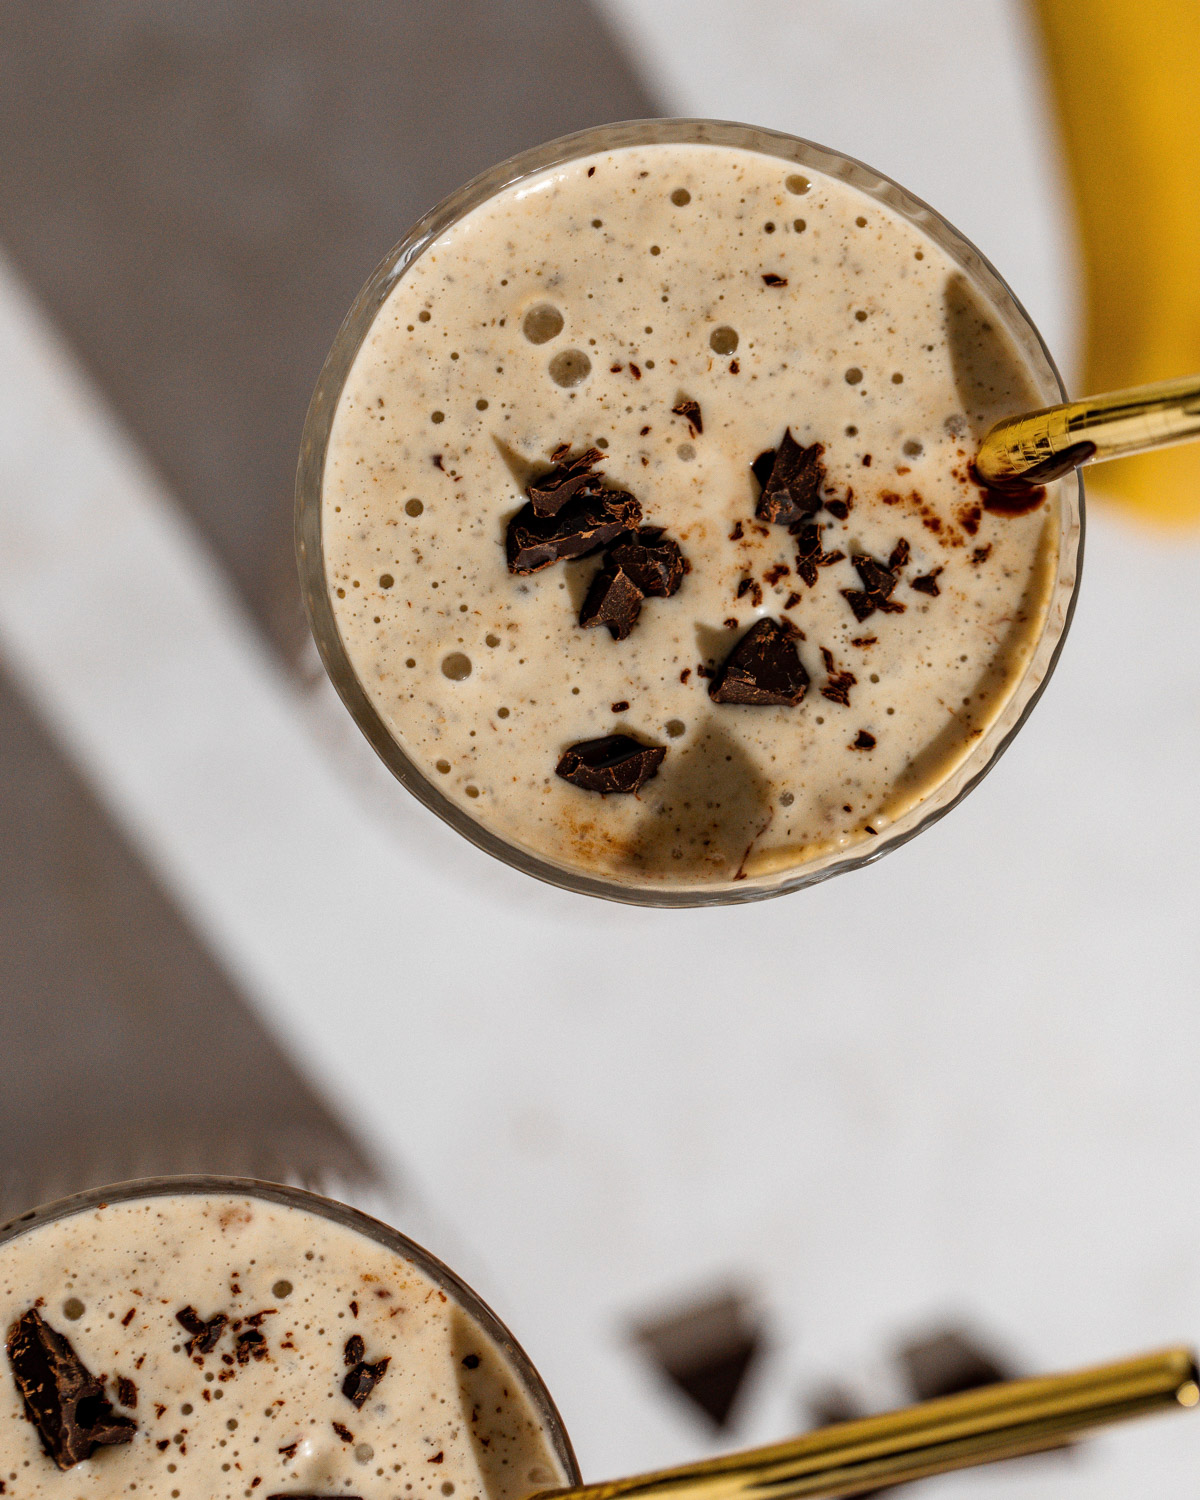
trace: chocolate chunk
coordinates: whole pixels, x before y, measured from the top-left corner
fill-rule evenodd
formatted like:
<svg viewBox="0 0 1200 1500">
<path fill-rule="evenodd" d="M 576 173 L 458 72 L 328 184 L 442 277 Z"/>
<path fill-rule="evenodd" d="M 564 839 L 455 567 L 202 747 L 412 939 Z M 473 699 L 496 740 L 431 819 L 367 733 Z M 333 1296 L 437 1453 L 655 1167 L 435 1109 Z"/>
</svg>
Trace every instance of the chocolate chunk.
<svg viewBox="0 0 1200 1500">
<path fill-rule="evenodd" d="M 480 1359 L 477 1354 L 469 1353 L 462 1358 L 461 1362 L 464 1367 L 472 1370 L 478 1368 L 480 1364 Z"/>
<path fill-rule="evenodd" d="M 938 576 L 944 569 L 940 565 L 928 574 L 913 578 L 910 582 L 910 587 L 916 591 L 935 597 L 940 595 L 940 587 L 938 583 Z"/>
<path fill-rule="evenodd" d="M 861 623 L 873 615 L 876 608 L 876 603 L 869 595 L 860 590 L 842 590 L 843 597 L 847 600 L 857 620 Z"/>
<path fill-rule="evenodd" d="M 354 1441 L 354 1434 L 342 1423 L 334 1421 L 331 1424 L 336 1434 L 345 1442 L 349 1443 Z"/>
<path fill-rule="evenodd" d="M 682 417 L 694 428 L 696 434 L 702 434 L 703 428 L 701 409 L 698 402 L 690 398 L 682 398 L 672 409 L 673 413 Z"/>
<path fill-rule="evenodd" d="M 569 449 L 560 446 L 552 456 L 557 465 L 528 486 L 526 493 L 535 514 L 540 517 L 555 516 L 567 501 L 581 492 L 598 493 L 602 487 L 602 476 L 593 471 L 603 456 L 599 449 L 591 448 L 569 457 Z"/>
<path fill-rule="evenodd" d="M 751 595 L 751 601 L 755 608 L 761 605 L 763 598 L 763 592 L 759 582 L 751 577 L 743 577 L 738 583 L 735 596 L 740 599 L 748 593 Z"/>
<path fill-rule="evenodd" d="M 776 449 L 768 449 L 759 454 L 751 464 L 751 470 L 761 489 L 765 487 L 771 475 L 776 456 Z"/>
<path fill-rule="evenodd" d="M 827 680 L 821 689 L 822 697 L 846 707 L 850 706 L 849 689 L 856 684 L 857 680 L 854 674 L 847 671 L 837 672 L 832 654 L 827 648 L 821 648 L 821 653 L 827 674 Z"/>
<path fill-rule="evenodd" d="M 810 588 L 816 586 L 818 568 L 830 566 L 844 558 L 845 554 L 839 550 L 824 552 L 821 542 L 823 527 L 811 522 L 800 527 L 797 532 L 797 573 Z"/>
<path fill-rule="evenodd" d="M 868 554 L 861 553 L 854 555 L 852 560 L 867 593 L 885 599 L 889 597 L 895 586 L 896 580 L 894 573 L 888 566 L 880 563 Z"/>
<path fill-rule="evenodd" d="M 354 1366 L 363 1360 L 365 1356 L 365 1342 L 360 1334 L 353 1334 L 347 1339 L 344 1350 L 344 1361 L 347 1366 Z"/>
<path fill-rule="evenodd" d="M 189 1354 L 207 1354 L 214 1349 L 228 1321 L 227 1315 L 217 1312 L 211 1319 L 206 1321 L 199 1316 L 194 1307 L 189 1305 L 176 1313 L 177 1320 L 193 1337 L 187 1341 L 185 1347 Z"/>
<path fill-rule="evenodd" d="M 796 649 L 796 631 L 790 622 L 766 618 L 757 621 L 737 643 L 719 668 L 709 688 L 709 696 L 716 702 L 724 704 L 795 706 L 802 701 L 810 681 Z"/>
<path fill-rule="evenodd" d="M 138 1392 L 135 1382 L 130 1378 L 118 1375 L 115 1379 L 117 1397 L 121 1405 L 131 1409 L 136 1409 L 138 1401 Z"/>
<path fill-rule="evenodd" d="M 890 597 L 898 581 L 896 573 L 891 567 L 864 553 L 857 553 L 851 558 L 863 584 L 863 590 L 841 590 L 859 622 L 866 621 L 877 609 L 888 613 L 903 613 L 907 606 L 894 601 Z M 891 556 L 896 557 L 903 546 L 907 558 L 907 543 L 899 543 Z"/>
<path fill-rule="evenodd" d="M 876 738 L 866 730 L 859 730 L 855 739 L 851 744 L 851 748 L 856 750 L 865 751 L 873 750 L 876 745 Z"/>
<path fill-rule="evenodd" d="M 786 287 L 788 283 L 787 279 L 782 277 L 775 273 L 762 273 L 762 279 L 765 284 L 770 287 Z"/>
<path fill-rule="evenodd" d="M 772 523 L 791 526 L 803 522 L 820 508 L 819 489 L 826 475 L 820 458 L 824 450 L 822 443 L 815 443 L 806 449 L 795 442 L 788 428 L 774 454 L 768 471 L 762 454 L 751 467 L 763 486 L 756 510 L 757 519 Z"/>
<path fill-rule="evenodd" d="M 629 710 L 630 704 L 628 700 L 619 700 L 611 704 L 611 711 L 615 714 L 623 713 Z"/>
<path fill-rule="evenodd" d="M 558 561 L 584 557 L 602 549 L 622 533 L 636 527 L 641 522 L 641 506 L 633 496 L 621 491 L 602 490 L 595 493 L 579 494 L 568 500 L 556 515 L 539 517 L 528 503 L 509 522 L 506 537 L 506 554 L 509 571 L 518 575 L 532 574 Z"/>
<path fill-rule="evenodd" d="M 844 520 L 848 517 L 851 507 L 851 500 L 830 499 L 825 502 L 825 508 L 837 519 Z"/>
<path fill-rule="evenodd" d="M 639 617 L 644 597 L 643 593 L 622 568 L 609 565 L 598 572 L 593 580 L 580 611 L 579 623 L 582 628 L 592 628 L 602 625 L 607 626 L 613 639 L 620 640 L 628 637 Z"/>
<path fill-rule="evenodd" d="M 235 1341 L 235 1353 L 238 1364 L 245 1365 L 252 1359 L 259 1361 L 267 1358 L 268 1352 L 264 1335 L 258 1329 L 249 1329 L 238 1334 Z"/>
<path fill-rule="evenodd" d="M 911 553 L 910 545 L 906 539 L 900 538 L 889 557 L 887 567 L 893 574 L 908 564 Z"/>
<path fill-rule="evenodd" d="M 36 1308 L 30 1308 L 8 1329 L 7 1353 L 26 1414 L 37 1430 L 44 1449 L 62 1471 L 91 1457 L 97 1447 L 129 1442 L 137 1429 L 137 1421 L 115 1413 L 102 1384 L 84 1366 L 69 1341 L 44 1321 Z"/>
<path fill-rule="evenodd" d="M 609 565 L 618 565 L 647 597 L 671 597 L 680 587 L 687 565 L 677 542 L 667 536 L 662 527 L 644 526 L 629 535 L 621 537 L 611 548 L 608 555 Z"/>
<path fill-rule="evenodd" d="M 390 1357 L 385 1357 L 371 1364 L 361 1360 L 345 1376 L 342 1385 L 342 1392 L 357 1409 L 361 1409 L 375 1387 L 384 1376 L 390 1363 Z"/>
<path fill-rule="evenodd" d="M 655 776 L 666 753 L 665 747 L 644 744 L 627 735 L 617 734 L 576 743 L 564 752 L 556 768 L 557 775 L 581 789 L 601 793 L 636 793 L 647 781 Z"/>
</svg>

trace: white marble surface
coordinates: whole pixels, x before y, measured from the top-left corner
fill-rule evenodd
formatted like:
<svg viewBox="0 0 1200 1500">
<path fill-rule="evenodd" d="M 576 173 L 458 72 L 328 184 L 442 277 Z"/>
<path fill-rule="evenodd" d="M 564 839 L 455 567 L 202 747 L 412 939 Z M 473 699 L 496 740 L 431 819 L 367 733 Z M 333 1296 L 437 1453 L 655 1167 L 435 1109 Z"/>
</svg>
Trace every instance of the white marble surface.
<svg viewBox="0 0 1200 1500">
<path fill-rule="evenodd" d="M 1141 534 L 1096 508 L 1078 618 L 1046 700 L 995 772 L 955 815 L 881 865 L 800 895 L 743 909 L 665 914 L 615 908 L 540 887 L 487 860 L 406 799 L 346 726 L 323 685 L 303 692 L 280 675 L 207 555 L 12 277 L 0 277 L 0 648 L 43 713 L 223 960 L 364 1136 L 402 1166 L 434 1213 L 436 1243 L 512 1325 L 547 1376 L 591 1477 L 684 1458 L 711 1446 L 683 1406 L 666 1399 L 625 1338 L 629 1317 L 728 1276 L 749 1281 L 772 1313 L 775 1333 L 739 1443 L 792 1431 L 805 1389 L 845 1375 L 881 1402 L 896 1393 L 884 1356 L 900 1339 L 942 1317 L 966 1317 L 1029 1368 L 1062 1367 L 1200 1334 L 1200 1205 L 1192 1191 L 1200 804 L 1190 793 L 1200 710 L 1198 543 Z M 1007 5 L 857 4 L 678 6 L 645 7 L 643 31 L 680 108 L 787 124 L 849 147 L 922 191 L 977 237 L 1039 314 L 1054 318 L 1061 249 L 1052 243 L 1053 204 L 989 245 L 991 198 L 973 195 L 956 146 L 979 126 L 985 97 L 1004 105 L 1010 187 L 1041 157 L 1023 42 Z M 1080 1453 L 939 1481 L 939 1493 L 1118 1500 L 1137 1492 L 1189 1493 L 1200 1449 L 1200 1423 L 1182 1418 L 1106 1437 Z M 803 66 L 805 17 L 821 23 L 821 44 L 909 67 L 907 92 L 862 91 L 825 120 L 783 114 L 781 88 L 816 88 Z M 938 94 L 936 142 L 915 116 L 914 91 Z M 885 154 L 889 98 L 909 111 Z M 932 54 L 897 17 L 919 14 Z M 681 57 L 681 26 L 695 39 L 693 64 Z M 786 9 L 785 47 L 767 21 Z"/>
</svg>

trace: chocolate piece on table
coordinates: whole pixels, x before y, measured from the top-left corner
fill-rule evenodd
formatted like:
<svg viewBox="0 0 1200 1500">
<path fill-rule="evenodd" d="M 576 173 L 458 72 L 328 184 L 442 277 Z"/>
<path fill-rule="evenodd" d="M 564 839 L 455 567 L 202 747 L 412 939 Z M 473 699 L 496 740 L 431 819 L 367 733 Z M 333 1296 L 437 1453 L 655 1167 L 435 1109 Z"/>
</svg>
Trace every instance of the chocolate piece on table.
<svg viewBox="0 0 1200 1500">
<path fill-rule="evenodd" d="M 797 632 L 790 622 L 766 618 L 758 621 L 735 645 L 718 670 L 709 688 L 709 696 L 716 702 L 724 704 L 795 706 L 801 702 L 807 690 L 809 677 L 800 659 L 796 645 Z"/>
<path fill-rule="evenodd" d="M 696 434 L 702 434 L 703 430 L 702 414 L 699 403 L 690 398 L 682 398 L 672 409 L 673 414 L 683 417 L 694 429 Z"/>
<path fill-rule="evenodd" d="M 531 503 L 523 507 L 509 522 L 506 537 L 506 553 L 509 572 L 527 576 L 559 561 L 584 557 L 602 549 L 623 532 L 633 529 L 642 521 L 641 505 L 633 496 L 621 491 L 603 490 L 574 496 L 554 516 L 537 516 Z"/>
<path fill-rule="evenodd" d="M 343 1380 L 342 1391 L 357 1409 L 361 1409 L 375 1387 L 384 1376 L 390 1363 L 390 1357 L 385 1357 L 371 1364 L 361 1360 L 349 1372 Z"/>
<path fill-rule="evenodd" d="M 602 476 L 593 471 L 603 455 L 597 448 L 590 448 L 572 457 L 561 448 L 555 450 L 556 466 L 529 484 L 526 493 L 535 514 L 539 516 L 555 516 L 567 501 L 580 492 L 599 492 L 602 487 Z"/>
<path fill-rule="evenodd" d="M 666 748 L 642 743 L 627 735 L 617 734 L 576 743 L 564 752 L 556 768 L 556 774 L 580 789 L 604 794 L 615 793 L 636 793 L 647 781 L 655 776 L 666 753 Z"/>
<path fill-rule="evenodd" d="M 680 546 L 661 527 L 645 526 L 627 536 L 622 537 L 609 549 L 608 563 L 620 566 L 646 596 L 669 598 L 680 588 L 686 565 Z"/>
<path fill-rule="evenodd" d="M 788 428 L 776 450 L 765 482 L 760 479 L 764 455 L 759 456 L 752 468 L 763 484 L 756 511 L 757 518 L 772 523 L 791 526 L 803 522 L 820 508 L 821 502 L 819 491 L 825 477 L 821 456 L 824 450 L 822 443 L 815 443 L 805 448 L 795 442 Z"/>
<path fill-rule="evenodd" d="M 186 1342 L 185 1348 L 189 1354 L 207 1354 L 214 1349 L 228 1321 L 227 1315 L 218 1313 L 208 1320 L 203 1320 L 192 1306 L 188 1305 L 177 1312 L 176 1319 L 193 1337 Z"/>
<path fill-rule="evenodd" d="M 63 1471 L 91 1457 L 97 1447 L 130 1442 L 138 1426 L 134 1419 L 115 1413 L 101 1382 L 86 1369 L 68 1340 L 46 1323 L 35 1308 L 28 1309 L 8 1330 L 7 1351 L 14 1378 L 23 1400 L 25 1413 L 37 1430 L 45 1451 Z"/>
<path fill-rule="evenodd" d="M 582 628 L 592 628 L 602 625 L 607 626 L 614 640 L 626 639 L 637 622 L 645 596 L 642 591 L 621 567 L 610 564 L 595 575 L 580 611 L 579 623 Z"/>
</svg>

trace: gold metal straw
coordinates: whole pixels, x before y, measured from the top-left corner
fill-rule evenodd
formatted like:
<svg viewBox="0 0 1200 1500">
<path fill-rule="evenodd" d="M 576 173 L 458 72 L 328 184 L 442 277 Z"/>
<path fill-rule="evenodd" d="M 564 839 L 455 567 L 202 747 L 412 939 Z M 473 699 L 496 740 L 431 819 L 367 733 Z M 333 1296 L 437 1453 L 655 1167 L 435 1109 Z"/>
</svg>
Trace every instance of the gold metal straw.
<svg viewBox="0 0 1200 1500">
<path fill-rule="evenodd" d="M 1139 387 L 1051 407 L 1000 421 L 984 438 L 974 465 L 981 479 L 1002 490 L 1042 484 L 1085 464 L 1200 438 L 1200 375 L 1184 379 Z"/>
<path fill-rule="evenodd" d="M 1082 1430 L 1166 1409 L 1200 1404 L 1200 1379 L 1191 1350 L 1175 1348 L 1099 1367 L 1061 1375 L 1005 1382 L 885 1414 L 826 1427 L 784 1443 L 633 1478 L 547 1492 L 538 1500 L 614 1500 L 618 1497 L 651 1496 L 661 1500 L 788 1500 L 792 1497 L 837 1496 L 1057 1447 Z"/>
</svg>

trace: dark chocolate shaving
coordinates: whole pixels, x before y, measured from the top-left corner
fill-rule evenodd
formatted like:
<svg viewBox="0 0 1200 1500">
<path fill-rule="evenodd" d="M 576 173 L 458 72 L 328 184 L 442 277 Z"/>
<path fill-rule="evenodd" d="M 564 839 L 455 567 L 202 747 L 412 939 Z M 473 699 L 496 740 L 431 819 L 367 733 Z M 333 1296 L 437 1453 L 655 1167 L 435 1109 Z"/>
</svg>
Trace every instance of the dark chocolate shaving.
<svg viewBox="0 0 1200 1500">
<path fill-rule="evenodd" d="M 850 706 L 849 689 L 857 683 L 855 675 L 847 671 L 836 671 L 833 654 L 827 648 L 821 648 L 821 653 L 827 674 L 827 680 L 821 689 L 822 697 L 846 707 Z"/>
<path fill-rule="evenodd" d="M 130 1378 L 118 1375 L 115 1379 L 117 1398 L 120 1404 L 130 1409 L 136 1409 L 138 1402 L 138 1392 L 135 1382 Z"/>
<path fill-rule="evenodd" d="M 866 751 L 873 750 L 876 745 L 876 738 L 866 730 L 859 730 L 855 739 L 850 746 L 853 750 Z"/>
<path fill-rule="evenodd" d="M 845 554 L 839 550 L 823 552 L 821 539 L 824 527 L 811 522 L 800 527 L 797 533 L 797 571 L 802 580 L 810 587 L 815 587 L 819 568 L 829 566 L 844 559 Z"/>
<path fill-rule="evenodd" d="M 765 284 L 770 287 L 786 287 L 788 283 L 787 279 L 775 273 L 762 273 L 762 279 Z"/>
<path fill-rule="evenodd" d="M 943 570 L 943 566 L 939 566 L 926 575 L 921 575 L 910 580 L 910 587 L 914 590 L 936 598 L 940 593 L 940 587 L 938 583 L 938 576 Z"/>
<path fill-rule="evenodd" d="M 841 590 L 859 623 L 869 618 L 877 609 L 890 614 L 904 612 L 906 606 L 891 599 L 891 595 L 898 581 L 896 572 L 867 553 L 853 554 L 852 561 L 863 585 L 863 590 Z M 892 556 L 896 556 L 902 544 L 898 544 Z"/>
<path fill-rule="evenodd" d="M 803 522 L 820 508 L 820 488 L 826 475 L 820 458 L 824 450 L 822 443 L 814 443 L 806 449 L 795 442 L 788 428 L 779 446 L 773 453 L 769 469 L 764 465 L 765 453 L 755 460 L 752 469 L 763 485 L 756 510 L 757 519 L 771 523 L 792 526 Z"/>
<path fill-rule="evenodd" d="M 509 571 L 519 575 L 532 574 L 558 561 L 584 557 L 602 549 L 622 533 L 636 527 L 642 519 L 641 506 L 633 496 L 621 491 L 603 490 L 575 495 L 553 516 L 537 516 L 531 503 L 521 508 L 509 523 L 506 535 L 506 555 Z"/>
<path fill-rule="evenodd" d="M 334 1421 L 331 1424 L 335 1432 L 343 1441 L 348 1443 L 354 1441 L 354 1434 L 342 1423 Z"/>
<path fill-rule="evenodd" d="M 469 1353 L 462 1358 L 461 1362 L 464 1367 L 470 1369 L 478 1368 L 480 1364 L 480 1360 L 479 1356 L 473 1353 Z"/>
<path fill-rule="evenodd" d="M 373 1363 L 368 1363 L 360 1359 L 344 1378 L 342 1385 L 342 1392 L 357 1409 L 361 1409 L 375 1387 L 383 1378 L 390 1364 L 390 1357 L 385 1357 Z"/>
<path fill-rule="evenodd" d="M 245 1365 L 252 1359 L 259 1361 L 268 1357 L 265 1336 L 257 1329 L 249 1329 L 238 1334 L 235 1341 L 235 1353 L 238 1364 Z"/>
<path fill-rule="evenodd" d="M 68 1340 L 44 1321 L 36 1308 L 30 1308 L 10 1327 L 7 1337 L 7 1353 L 27 1418 L 36 1427 L 44 1450 L 62 1471 L 92 1456 L 97 1447 L 130 1442 L 139 1424 L 133 1419 L 115 1412 L 101 1382 L 88 1371 Z"/>
<path fill-rule="evenodd" d="M 666 753 L 666 748 L 642 743 L 627 735 L 617 734 L 576 743 L 564 752 L 556 768 L 556 775 L 583 790 L 601 793 L 636 793 L 647 781 L 655 776 Z"/>
<path fill-rule="evenodd" d="M 602 476 L 594 471 L 602 456 L 601 451 L 593 447 L 571 457 L 568 450 L 561 446 L 554 453 L 555 467 L 539 477 L 527 487 L 526 493 L 535 514 L 540 517 L 555 516 L 569 499 L 582 492 L 597 493 L 602 489 Z"/>
<path fill-rule="evenodd" d="M 825 509 L 837 519 L 844 520 L 848 517 L 852 504 L 849 491 L 846 499 L 830 499 L 825 502 Z"/>
<path fill-rule="evenodd" d="M 193 1306 L 189 1305 L 177 1312 L 176 1319 L 192 1336 L 186 1343 L 185 1348 L 189 1354 L 208 1354 L 214 1349 L 228 1321 L 227 1315 L 219 1312 L 207 1321 L 201 1318 Z"/>
<path fill-rule="evenodd" d="M 887 567 L 893 574 L 906 565 L 910 558 L 911 552 L 910 545 L 906 539 L 900 538 L 889 557 Z"/>
<path fill-rule="evenodd" d="M 644 526 L 629 535 L 619 538 L 609 551 L 608 564 L 619 566 L 646 596 L 669 598 L 680 588 L 687 565 L 679 546 L 661 527 Z"/>
<path fill-rule="evenodd" d="M 344 1349 L 344 1362 L 350 1368 L 365 1359 L 365 1342 L 361 1335 L 353 1334 L 347 1339 Z"/>
<path fill-rule="evenodd" d="M 637 622 L 645 595 L 621 567 L 610 565 L 596 573 L 580 611 L 579 623 L 582 628 L 607 627 L 613 639 L 620 640 L 627 638 Z"/>
<path fill-rule="evenodd" d="M 702 434 L 703 428 L 701 409 L 699 403 L 690 398 L 682 398 L 672 409 L 672 413 L 682 417 L 687 421 L 697 434 Z"/>
<path fill-rule="evenodd" d="M 796 645 L 797 632 L 790 622 L 766 618 L 757 621 L 735 645 L 718 670 L 709 688 L 709 695 L 713 701 L 724 704 L 797 706 L 807 691 L 809 677 L 800 659 Z"/>
</svg>

